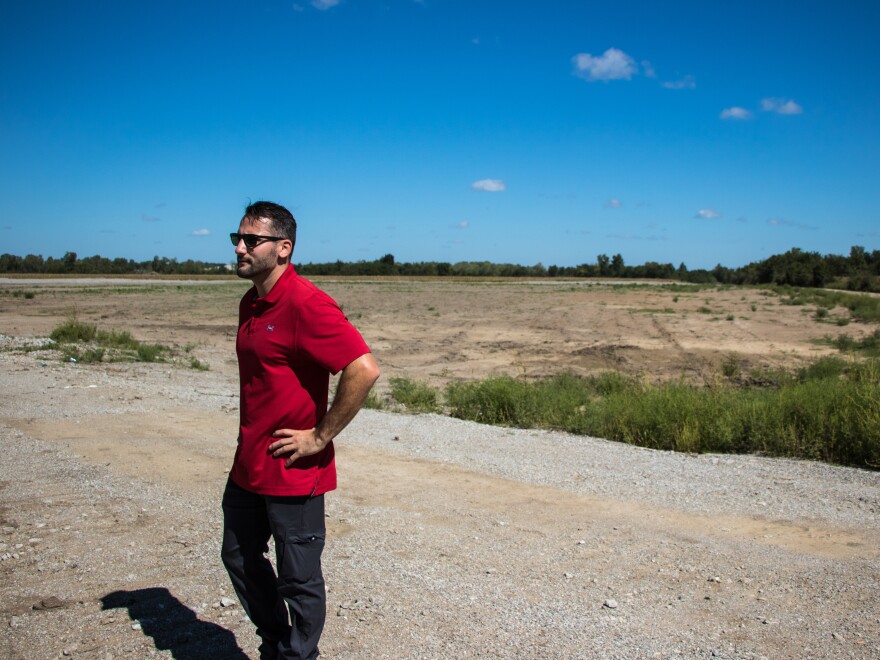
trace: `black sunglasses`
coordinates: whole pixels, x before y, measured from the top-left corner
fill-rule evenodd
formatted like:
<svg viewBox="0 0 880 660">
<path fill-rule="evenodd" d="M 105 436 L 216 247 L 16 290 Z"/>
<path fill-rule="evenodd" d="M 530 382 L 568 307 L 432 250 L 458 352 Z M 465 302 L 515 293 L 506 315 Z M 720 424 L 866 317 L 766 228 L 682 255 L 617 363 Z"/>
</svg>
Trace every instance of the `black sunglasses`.
<svg viewBox="0 0 880 660">
<path fill-rule="evenodd" d="M 238 233 L 230 233 L 230 238 L 233 245 L 237 247 L 239 241 L 243 241 L 247 249 L 253 249 L 263 242 L 268 241 L 276 242 L 277 241 L 286 240 L 286 237 L 267 236 L 255 234 L 250 234 L 246 233 L 242 234 Z"/>
</svg>

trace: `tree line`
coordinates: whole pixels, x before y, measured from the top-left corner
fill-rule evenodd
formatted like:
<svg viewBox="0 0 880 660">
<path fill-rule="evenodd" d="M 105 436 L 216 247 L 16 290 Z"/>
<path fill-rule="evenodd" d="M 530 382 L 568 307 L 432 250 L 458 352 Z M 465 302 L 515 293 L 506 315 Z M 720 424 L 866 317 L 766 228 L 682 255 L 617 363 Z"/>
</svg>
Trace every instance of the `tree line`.
<svg viewBox="0 0 880 660">
<path fill-rule="evenodd" d="M 297 271 L 304 275 L 441 276 L 468 276 L 495 277 L 664 279 L 703 284 L 772 284 L 808 287 L 824 287 L 835 283 L 859 291 L 880 291 L 880 249 L 867 252 L 863 246 L 852 246 L 849 256 L 825 255 L 794 248 L 785 253 L 737 268 L 729 268 L 719 264 L 712 269 L 690 269 L 682 262 L 677 268 L 673 264 L 650 261 L 638 266 L 627 266 L 622 255 L 597 255 L 596 262 L 570 266 L 544 265 L 540 263 L 530 266 L 487 262 L 397 262 L 390 253 L 375 261 L 312 263 L 297 265 Z"/>
<path fill-rule="evenodd" d="M 473 262 L 398 262 L 391 253 L 372 261 L 297 264 L 297 271 L 304 275 L 343 276 L 386 276 L 581 278 L 666 279 L 693 283 L 748 284 L 774 284 L 806 287 L 845 286 L 851 290 L 880 291 L 880 250 L 867 251 L 863 246 L 852 246 L 849 255 L 823 255 L 794 248 L 785 253 L 737 268 L 729 268 L 718 264 L 712 269 L 688 269 L 683 262 L 677 267 L 670 263 L 647 262 L 637 266 L 626 265 L 622 255 L 598 255 L 595 262 L 571 266 L 544 265 L 540 263 L 530 266 L 485 261 Z M 228 264 L 155 257 L 151 260 L 141 262 L 119 258 L 113 259 L 97 256 L 79 258 L 75 252 L 67 252 L 61 259 L 30 254 L 24 257 L 7 254 L 0 255 L 0 273 L 43 274 L 166 274 L 190 275 L 223 274 L 230 272 Z"/>
<path fill-rule="evenodd" d="M 8 254 L 0 254 L 0 273 L 41 274 L 111 274 L 115 275 L 130 274 L 177 274 L 196 275 L 225 273 L 230 272 L 226 263 L 213 263 L 194 260 L 177 261 L 176 259 L 155 256 L 152 260 L 138 262 L 134 260 L 121 258 L 110 259 L 96 255 L 79 259 L 75 252 L 67 252 L 59 259 L 49 257 L 45 259 L 40 255 L 29 254 L 24 257 Z"/>
</svg>

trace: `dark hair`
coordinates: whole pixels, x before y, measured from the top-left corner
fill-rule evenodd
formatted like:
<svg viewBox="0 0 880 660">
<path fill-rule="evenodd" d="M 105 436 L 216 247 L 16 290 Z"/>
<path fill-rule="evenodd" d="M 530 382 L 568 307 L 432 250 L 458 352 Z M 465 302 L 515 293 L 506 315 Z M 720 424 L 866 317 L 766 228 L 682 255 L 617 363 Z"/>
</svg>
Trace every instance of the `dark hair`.
<svg viewBox="0 0 880 660">
<path fill-rule="evenodd" d="M 251 219 L 266 219 L 272 224 L 272 230 L 274 235 L 282 236 L 290 240 L 293 246 L 295 246 L 297 225 L 294 217 L 285 207 L 268 201 L 260 201 L 250 204 L 245 210 L 244 217 Z"/>
</svg>

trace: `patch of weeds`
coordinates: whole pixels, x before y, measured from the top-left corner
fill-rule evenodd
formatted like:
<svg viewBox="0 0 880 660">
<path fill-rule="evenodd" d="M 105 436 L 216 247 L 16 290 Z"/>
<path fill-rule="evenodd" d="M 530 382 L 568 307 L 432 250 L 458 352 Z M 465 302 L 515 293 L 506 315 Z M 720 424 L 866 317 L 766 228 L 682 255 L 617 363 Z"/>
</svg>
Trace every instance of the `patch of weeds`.
<svg viewBox="0 0 880 660">
<path fill-rule="evenodd" d="M 773 287 L 778 294 L 789 296 L 781 299 L 782 304 L 799 305 L 810 303 L 830 309 L 836 307 L 846 307 L 855 319 L 865 322 L 880 322 L 880 298 L 856 293 L 846 293 L 838 291 L 831 291 L 820 289 L 800 289 L 789 287 Z"/>
<path fill-rule="evenodd" d="M 729 354 L 723 359 L 721 366 L 721 372 L 724 377 L 731 380 L 738 378 L 741 374 L 741 369 L 740 362 L 737 356 L 733 354 Z"/>
<path fill-rule="evenodd" d="M 165 355 L 170 351 L 169 347 L 158 344 L 139 344 L 135 352 L 138 361 L 147 362 L 159 362 L 164 361 Z"/>
<path fill-rule="evenodd" d="M 696 310 L 700 313 L 706 314 L 710 314 L 714 312 L 710 308 L 705 306 L 701 306 Z"/>
<path fill-rule="evenodd" d="M 210 366 L 194 357 L 190 357 L 190 368 L 196 370 L 202 371 L 206 371 L 210 370 Z"/>
<path fill-rule="evenodd" d="M 50 337 L 58 346 L 64 360 L 68 362 L 72 358 L 78 362 L 125 361 L 134 361 L 151 362 L 164 361 L 174 353 L 170 347 L 159 344 L 145 344 L 136 339 L 127 331 L 114 330 L 108 331 L 99 331 L 95 325 L 81 322 L 73 315 L 51 332 Z"/>
<path fill-rule="evenodd" d="M 129 350 L 136 351 L 140 344 L 138 340 L 134 339 L 128 331 L 120 331 L 113 330 L 109 331 L 98 331 L 96 335 L 96 341 L 100 344 L 104 346 L 121 350 Z"/>
<path fill-rule="evenodd" d="M 374 389 L 371 389 L 368 394 L 363 406 L 365 408 L 375 410 L 380 410 L 384 408 L 384 404 Z"/>
<path fill-rule="evenodd" d="M 727 452 L 796 457 L 876 469 L 880 462 L 880 417 L 874 412 L 880 396 L 880 363 L 858 363 L 841 372 L 841 363 L 823 362 L 797 378 L 791 374 L 767 372 L 767 382 L 756 381 L 709 387 L 696 387 L 674 382 L 651 385 L 637 380 L 621 381 L 623 386 L 607 393 L 598 393 L 594 379 L 564 376 L 528 382 L 500 376 L 473 383 L 451 383 L 447 388 L 447 403 L 453 416 L 478 422 L 519 427 L 560 429 L 658 449 L 694 452 Z"/>
<path fill-rule="evenodd" d="M 872 357 L 880 357 L 880 328 L 861 340 L 857 340 L 848 335 L 842 334 L 836 338 L 826 337 L 822 341 L 833 346 L 842 352 L 857 353 Z"/>
<path fill-rule="evenodd" d="M 673 303 L 674 301 L 676 304 L 679 300 L 680 296 L 677 295 L 672 298 Z"/>
<path fill-rule="evenodd" d="M 729 314 L 726 316 L 726 320 L 729 321 L 733 321 L 735 320 L 735 316 L 733 314 Z"/>
<path fill-rule="evenodd" d="M 847 362 L 839 358 L 831 356 L 826 356 L 799 370 L 797 375 L 798 381 L 818 380 L 830 378 L 838 378 L 846 372 L 847 368 Z"/>
<path fill-rule="evenodd" d="M 32 291 L 15 290 L 12 294 L 14 298 L 20 298 L 22 297 L 26 299 L 32 299 L 35 297 L 36 293 Z"/>
<path fill-rule="evenodd" d="M 415 381 L 408 378 L 399 377 L 390 379 L 391 395 L 394 400 L 402 404 L 409 410 L 416 412 L 436 412 L 439 408 L 437 391 L 425 383 Z"/>
<path fill-rule="evenodd" d="M 750 308 L 752 312 L 756 312 L 757 310 L 757 305 L 754 303 L 753 302 L 750 306 Z"/>
<path fill-rule="evenodd" d="M 67 319 L 64 323 L 56 327 L 50 334 L 50 338 L 59 343 L 66 343 L 89 342 L 95 339 L 97 329 L 95 325 L 82 322 L 74 314 Z"/>
<path fill-rule="evenodd" d="M 64 345 L 62 349 L 62 360 L 65 362 L 90 363 L 98 363 L 103 361 L 106 353 L 106 349 L 99 347 L 87 347 L 81 348 L 75 345 Z"/>
</svg>

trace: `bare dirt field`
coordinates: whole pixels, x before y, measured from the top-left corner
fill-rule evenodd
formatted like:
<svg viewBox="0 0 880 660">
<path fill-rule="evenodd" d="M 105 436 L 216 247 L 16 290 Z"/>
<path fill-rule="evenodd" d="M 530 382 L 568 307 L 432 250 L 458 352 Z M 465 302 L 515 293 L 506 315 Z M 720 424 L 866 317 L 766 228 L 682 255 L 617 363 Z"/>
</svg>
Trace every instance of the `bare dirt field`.
<svg viewBox="0 0 880 660">
<path fill-rule="evenodd" d="M 337 442 L 341 487 L 328 498 L 328 620 L 321 652 L 327 658 L 880 657 L 880 479 L 876 472 L 757 457 L 674 455 L 556 433 L 489 428 L 445 418 L 365 411 Z M 0 290 L 0 658 L 95 657 L 241 658 L 255 654 L 255 637 L 233 595 L 219 561 L 219 500 L 234 449 L 238 406 L 234 335 L 242 282 L 70 280 L 4 280 Z M 651 379 L 713 380 L 723 361 L 735 359 L 741 368 L 798 366 L 834 351 L 816 340 L 844 332 L 858 339 L 874 329 L 855 322 L 843 327 L 816 321 L 813 308 L 783 304 L 778 296 L 759 290 L 617 285 L 581 282 L 322 281 L 320 285 L 338 300 L 370 344 L 383 370 L 379 393 L 387 393 L 389 378 L 403 376 L 437 385 L 499 373 L 526 377 L 617 369 Z M 39 348 L 39 340 L 72 314 L 105 330 L 129 330 L 137 339 L 175 346 L 176 357 L 168 363 L 63 363 L 58 352 Z M 210 366 L 208 372 L 189 368 L 191 358 Z M 849 316 L 837 308 L 826 321 Z"/>
</svg>

